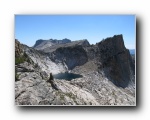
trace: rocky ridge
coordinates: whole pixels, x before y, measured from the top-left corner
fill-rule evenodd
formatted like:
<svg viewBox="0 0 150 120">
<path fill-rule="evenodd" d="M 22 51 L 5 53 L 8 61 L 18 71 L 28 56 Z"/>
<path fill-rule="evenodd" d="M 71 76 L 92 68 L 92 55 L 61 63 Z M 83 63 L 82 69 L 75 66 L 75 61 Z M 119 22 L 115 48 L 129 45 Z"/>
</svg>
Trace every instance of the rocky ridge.
<svg viewBox="0 0 150 120">
<path fill-rule="evenodd" d="M 65 39 L 59 40 L 54 39 L 53 41 L 53 39 L 47 40 L 41 40 L 41 39 L 36 41 L 35 45 L 32 47 L 37 50 L 41 50 L 46 53 L 52 52 L 56 50 L 57 48 L 64 47 L 68 47 L 76 45 L 87 46 L 89 46 L 90 45 L 88 41 L 86 39 L 82 40 L 72 41 L 66 38 Z"/>
<path fill-rule="evenodd" d="M 65 39 L 59 40 L 53 39 L 45 40 L 41 39 L 37 40 L 34 46 L 32 47 L 38 50 L 42 50 L 49 47 L 54 46 L 61 44 L 71 43 L 70 42 L 72 41 L 66 38 Z"/>
<path fill-rule="evenodd" d="M 128 50 L 125 48 L 122 35 L 118 35 L 111 38 L 107 38 L 100 42 L 95 45 L 90 45 L 86 40 L 66 43 L 55 45 L 55 49 L 48 51 L 52 46 L 48 47 L 47 51 L 41 50 L 40 51 L 29 47 L 25 45 L 21 45 L 22 51 L 31 59 L 29 63 L 29 61 L 25 61 L 16 66 L 17 71 L 16 72 L 17 80 L 15 83 L 15 101 L 16 105 L 124 105 L 135 105 L 135 94 L 134 65 L 131 58 L 132 57 L 128 54 Z M 54 84 L 56 88 L 50 83 L 47 81 L 49 77 L 49 72 L 56 73 L 65 72 L 68 71 L 74 73 L 78 73 L 84 76 L 81 78 L 74 79 L 70 81 L 54 79 Z M 19 70 L 18 71 L 19 67 L 26 71 Z"/>
</svg>

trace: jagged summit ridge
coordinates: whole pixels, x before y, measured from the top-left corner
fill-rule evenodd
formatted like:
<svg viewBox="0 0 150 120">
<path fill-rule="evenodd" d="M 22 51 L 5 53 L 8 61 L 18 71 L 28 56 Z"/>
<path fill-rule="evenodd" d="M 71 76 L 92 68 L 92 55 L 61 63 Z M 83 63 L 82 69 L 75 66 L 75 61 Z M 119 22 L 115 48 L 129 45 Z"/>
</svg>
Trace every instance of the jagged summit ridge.
<svg viewBox="0 0 150 120">
<path fill-rule="evenodd" d="M 66 38 L 65 39 L 59 40 L 53 39 L 47 40 L 43 40 L 41 39 L 36 41 L 35 45 L 32 47 L 37 50 L 41 50 L 45 52 L 46 53 L 48 53 L 54 51 L 58 48 L 63 47 L 67 47 L 71 46 L 80 45 L 85 47 L 90 45 L 88 41 L 87 40 L 87 39 L 80 40 L 72 41 Z"/>
<path fill-rule="evenodd" d="M 54 46 L 52 45 L 62 44 L 69 43 L 72 41 L 66 38 L 61 40 L 53 39 L 45 40 L 41 39 L 37 40 L 34 46 L 32 46 L 36 49 L 43 49 L 47 47 Z"/>
</svg>

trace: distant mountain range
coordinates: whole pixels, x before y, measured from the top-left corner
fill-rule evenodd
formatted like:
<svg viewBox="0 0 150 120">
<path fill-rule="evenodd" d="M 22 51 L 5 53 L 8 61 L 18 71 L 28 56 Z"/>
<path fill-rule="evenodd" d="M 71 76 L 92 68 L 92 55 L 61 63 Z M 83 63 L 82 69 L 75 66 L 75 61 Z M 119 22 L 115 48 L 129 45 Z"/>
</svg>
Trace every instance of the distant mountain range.
<svg viewBox="0 0 150 120">
<path fill-rule="evenodd" d="M 87 39 L 80 40 L 74 41 L 68 40 L 70 39 L 64 38 L 66 39 L 59 40 L 53 39 L 45 40 L 41 39 L 36 41 L 35 45 L 33 47 L 34 49 L 44 51 L 46 53 L 48 53 L 54 51 L 58 48 L 63 47 L 67 47 L 76 45 L 80 45 L 84 47 L 89 46 L 90 46 L 90 44 L 87 40 Z"/>
<path fill-rule="evenodd" d="M 135 55 L 135 49 L 129 49 L 131 55 Z"/>
</svg>

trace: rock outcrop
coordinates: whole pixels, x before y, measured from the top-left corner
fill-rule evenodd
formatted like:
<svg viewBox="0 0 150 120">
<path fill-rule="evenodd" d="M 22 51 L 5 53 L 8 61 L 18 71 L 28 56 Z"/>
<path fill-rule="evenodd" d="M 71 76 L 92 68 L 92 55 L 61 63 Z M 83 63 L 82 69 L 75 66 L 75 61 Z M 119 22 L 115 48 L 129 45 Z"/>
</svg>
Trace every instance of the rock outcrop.
<svg viewBox="0 0 150 120">
<path fill-rule="evenodd" d="M 104 73 L 109 80 L 113 82 L 116 86 L 125 88 L 126 87 L 132 82 L 134 83 L 135 82 L 134 79 L 136 78 L 132 77 L 135 75 L 135 66 L 128 49 L 126 49 L 124 44 L 123 37 L 122 35 L 115 35 L 115 36 L 108 38 L 104 39 L 100 42 L 95 45 L 93 45 L 84 48 L 87 54 L 87 57 L 89 62 L 88 64 L 93 64 L 94 61 L 93 69 L 94 67 L 98 72 L 104 71 Z M 82 65 L 79 69 L 79 71 L 82 71 L 81 74 L 83 71 L 82 69 Z M 86 63 L 86 65 L 83 68 L 83 69 L 88 67 Z"/>
<path fill-rule="evenodd" d="M 16 82 L 15 83 L 15 101 L 16 105 L 134 105 L 135 103 L 135 93 L 129 88 L 124 89 L 116 87 L 116 86 L 103 76 L 102 75 L 95 72 L 88 73 L 85 77 L 76 79 L 71 81 L 61 80 L 54 80 L 54 84 L 58 87 L 57 91 L 54 87 L 53 88 L 51 83 L 47 82 L 44 80 L 42 78 L 38 73 L 32 72 L 25 72 L 20 75 L 20 80 Z"/>
<path fill-rule="evenodd" d="M 122 35 L 118 35 L 106 39 L 100 42 L 95 45 L 90 45 L 87 40 L 75 41 L 67 41 L 69 40 L 59 41 L 49 40 L 44 44 L 42 40 L 37 41 L 33 49 L 16 41 L 16 48 L 15 52 L 17 57 L 21 55 L 25 56 L 29 59 L 25 59 L 21 62 L 15 65 L 16 72 L 15 91 L 15 101 L 16 105 L 124 105 L 135 105 L 135 67 L 132 59 L 129 53 L 128 49 L 125 48 Z M 60 80 L 56 79 L 49 81 L 50 76 L 51 77 L 50 73 L 54 74 L 63 72 L 67 71 L 80 74 L 84 77 L 74 79 L 70 81 L 64 80 Z M 36 47 L 40 50 L 34 49 Z"/>
<path fill-rule="evenodd" d="M 82 46 L 80 45 L 74 45 L 76 46 L 65 47 L 61 47 L 57 49 L 52 54 L 51 52 L 52 57 L 51 57 L 54 62 L 57 63 L 61 62 L 65 65 L 68 70 L 72 70 L 74 67 L 83 65 L 84 64 L 88 61 L 87 53 L 86 52 Z"/>
<path fill-rule="evenodd" d="M 61 44 L 71 43 L 70 42 L 72 41 L 66 38 L 61 40 L 52 39 L 48 40 L 44 40 L 40 39 L 36 41 L 35 45 L 32 47 L 38 50 L 42 50 L 49 47 L 54 46 Z"/>
<path fill-rule="evenodd" d="M 102 41 L 97 44 L 99 51 L 99 57 L 102 64 L 103 69 L 107 77 L 116 85 L 123 88 L 127 87 L 129 83 L 132 79 L 132 77 L 134 73 L 134 67 L 133 62 L 131 58 L 131 56 L 128 49 L 125 48 L 123 40 L 123 36 L 122 35 L 118 35 L 111 38 L 108 38 Z"/>
<path fill-rule="evenodd" d="M 15 40 L 15 57 L 18 57 L 22 55 L 23 54 L 23 50 L 22 50 L 20 42 L 16 39 Z"/>
<path fill-rule="evenodd" d="M 70 47 L 80 45 L 84 47 L 89 46 L 91 45 L 89 43 L 86 39 L 82 40 L 72 41 L 68 39 L 59 40 L 55 40 L 52 39 L 48 40 L 37 40 L 34 46 L 32 47 L 37 50 L 41 50 L 46 53 L 49 53 L 54 51 L 58 48 L 63 47 Z"/>
<path fill-rule="evenodd" d="M 57 74 L 58 73 L 67 71 L 67 68 L 62 61 L 58 61 L 56 64 L 51 57 L 51 55 L 43 52 L 41 51 L 36 50 L 27 46 L 23 46 L 24 51 L 26 51 L 26 53 L 32 60 L 36 66 L 38 66 L 40 69 L 48 74 L 52 72 L 53 74 Z"/>
</svg>

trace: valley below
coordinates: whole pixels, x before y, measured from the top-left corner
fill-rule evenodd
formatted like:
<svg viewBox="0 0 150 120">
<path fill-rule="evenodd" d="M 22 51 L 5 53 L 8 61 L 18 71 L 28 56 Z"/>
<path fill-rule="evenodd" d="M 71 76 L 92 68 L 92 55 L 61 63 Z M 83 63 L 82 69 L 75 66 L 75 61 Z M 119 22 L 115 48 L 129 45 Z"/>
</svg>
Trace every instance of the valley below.
<svg viewBox="0 0 150 120">
<path fill-rule="evenodd" d="M 135 69 L 135 57 L 134 61 L 130 54 L 129 50 L 125 48 L 123 39 L 123 35 L 115 35 L 105 39 L 94 45 L 89 44 L 88 40 L 84 39 L 85 40 L 72 41 L 68 39 L 56 40 L 52 39 L 48 40 L 37 40 L 33 47 L 28 47 L 27 45 L 21 44 L 16 38 L 15 43 L 15 105 L 36 105 L 58 106 L 62 105 L 67 106 L 71 105 L 76 106 L 76 105 L 89 106 L 136 106 Z"/>
</svg>

